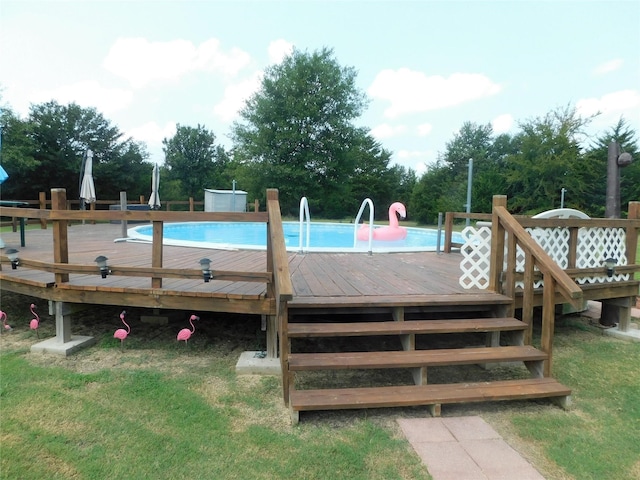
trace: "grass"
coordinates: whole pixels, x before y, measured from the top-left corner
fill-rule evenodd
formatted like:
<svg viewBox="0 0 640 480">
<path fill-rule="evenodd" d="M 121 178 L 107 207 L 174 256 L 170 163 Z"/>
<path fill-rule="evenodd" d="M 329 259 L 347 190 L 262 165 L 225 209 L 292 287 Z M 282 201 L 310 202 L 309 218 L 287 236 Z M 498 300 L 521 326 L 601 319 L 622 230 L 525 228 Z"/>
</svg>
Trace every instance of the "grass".
<svg viewBox="0 0 640 480">
<path fill-rule="evenodd" d="M 599 328 L 586 326 L 583 322 L 569 319 L 557 326 L 554 347 L 554 370 L 556 379 L 572 388 L 574 405 L 568 412 L 556 410 L 511 415 L 511 422 L 518 435 L 534 443 L 543 445 L 547 457 L 577 479 L 640 479 L 640 405 L 638 401 L 640 397 L 640 343 L 625 342 L 601 335 Z"/>
<path fill-rule="evenodd" d="M 158 479 L 276 479 L 285 478 L 308 479 L 340 478 L 367 479 L 429 479 L 428 474 L 393 421 L 358 418 L 345 422 L 306 422 L 294 428 L 282 400 L 280 378 L 269 376 L 235 376 L 235 363 L 239 350 L 255 347 L 255 333 L 216 334 L 202 323 L 188 346 L 176 343 L 174 331 L 183 326 L 183 319 L 166 327 L 147 327 L 159 336 L 148 340 L 141 338 L 143 327 L 132 310 L 132 333 L 122 352 L 112 334 L 118 324 L 116 309 L 93 311 L 80 320 L 74 318 L 74 334 L 94 333 L 98 344 L 66 359 L 28 352 L 28 346 L 38 341 L 29 329 L 27 317 L 15 306 L 28 305 L 33 299 L 2 292 L 2 309 L 8 312 L 13 331 L 0 337 L 2 348 L 0 356 L 0 477 L 27 479 L 101 479 L 105 478 Z M 42 314 L 40 339 L 55 335 L 52 318 Z M 241 320 L 233 319 L 224 328 L 242 324 Z M 101 326 L 96 318 L 106 318 Z"/>
<path fill-rule="evenodd" d="M 203 318 L 188 347 L 175 341 L 175 332 L 185 324 L 184 314 L 166 326 L 145 326 L 136 320 L 137 311 L 131 310 L 132 332 L 122 352 L 112 334 L 118 326 L 119 307 L 101 307 L 73 319 L 74 333 L 95 335 L 98 344 L 66 359 L 30 353 L 28 347 L 38 340 L 28 328 L 28 315 L 21 311 L 34 299 L 2 292 L 2 309 L 7 312 L 14 331 L 0 336 L 0 478 L 31 479 L 153 478 L 158 479 L 206 478 L 299 479 L 429 479 L 428 473 L 398 429 L 395 418 L 428 415 L 425 409 L 394 409 L 305 413 L 299 426 L 293 427 L 282 401 L 279 377 L 237 376 L 233 367 L 240 351 L 256 348 L 259 320 L 236 318 Z M 582 317 L 567 317 L 556 323 L 554 375 L 573 390 L 574 406 L 566 412 L 545 401 L 529 401 L 448 406 L 442 407 L 445 416 L 478 414 L 495 427 L 505 439 L 534 464 L 548 479 L 640 479 L 640 368 L 640 345 L 603 336 L 601 330 Z M 56 334 L 52 319 L 44 314 L 39 337 L 47 338 Z"/>
<path fill-rule="evenodd" d="M 73 373 L 61 367 L 32 366 L 21 351 L 2 355 L 2 478 L 152 478 L 156 479 L 205 478 L 245 479 L 298 478 L 427 478 L 404 442 L 372 422 L 355 421 L 352 426 L 335 431 L 329 427 L 305 426 L 295 429 L 245 421 L 243 412 L 251 409 L 251 415 L 270 417 L 274 398 L 278 398 L 279 386 L 273 377 L 262 377 L 248 388 L 232 380 L 214 381 L 220 390 L 207 384 L 210 372 L 201 371 L 177 378 L 152 368 L 127 371 L 104 370 L 89 374 Z"/>
</svg>

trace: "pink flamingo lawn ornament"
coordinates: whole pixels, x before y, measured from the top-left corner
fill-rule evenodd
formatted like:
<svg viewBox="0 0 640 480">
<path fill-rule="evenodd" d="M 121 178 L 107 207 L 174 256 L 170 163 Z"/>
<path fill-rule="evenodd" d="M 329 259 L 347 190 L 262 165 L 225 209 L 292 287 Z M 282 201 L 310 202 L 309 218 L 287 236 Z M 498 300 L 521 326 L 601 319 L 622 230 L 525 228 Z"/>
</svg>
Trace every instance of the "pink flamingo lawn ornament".
<svg viewBox="0 0 640 480">
<path fill-rule="evenodd" d="M 397 214 L 399 214 L 401 218 L 406 218 L 406 208 L 401 202 L 394 202 L 389 208 L 389 225 L 384 227 L 373 228 L 373 239 L 380 241 L 393 241 L 405 239 L 407 235 L 407 229 L 399 226 Z M 369 237 L 369 233 L 370 225 L 364 224 L 358 229 L 357 236 L 358 240 L 368 241 Z"/>
<path fill-rule="evenodd" d="M 35 318 L 31 319 L 30 324 L 30 329 L 36 331 L 37 338 L 39 338 L 39 334 L 38 331 L 40 319 L 38 315 L 35 311 L 36 307 L 36 305 L 32 303 L 30 306 L 30 310 L 32 314 L 33 314 Z"/>
<path fill-rule="evenodd" d="M 7 315 L 4 311 L 0 311 L 0 317 L 2 320 L 3 331 L 4 331 L 8 332 L 12 330 L 12 327 L 6 323 L 7 319 Z"/>
<path fill-rule="evenodd" d="M 177 335 L 177 341 L 185 341 L 185 345 L 186 345 L 191 336 L 195 331 L 195 326 L 193 325 L 193 321 L 195 320 L 199 320 L 199 317 L 195 315 L 191 315 L 189 319 L 192 329 L 187 328 L 181 329 Z"/>
<path fill-rule="evenodd" d="M 117 329 L 114 333 L 113 337 L 119 339 L 121 342 L 121 349 L 123 349 L 123 343 L 124 341 L 127 337 L 130 332 L 130 326 L 126 323 L 125 319 L 126 311 L 123 310 L 119 315 L 122 322 L 127 328 L 127 330 L 123 329 L 124 328 Z"/>
</svg>

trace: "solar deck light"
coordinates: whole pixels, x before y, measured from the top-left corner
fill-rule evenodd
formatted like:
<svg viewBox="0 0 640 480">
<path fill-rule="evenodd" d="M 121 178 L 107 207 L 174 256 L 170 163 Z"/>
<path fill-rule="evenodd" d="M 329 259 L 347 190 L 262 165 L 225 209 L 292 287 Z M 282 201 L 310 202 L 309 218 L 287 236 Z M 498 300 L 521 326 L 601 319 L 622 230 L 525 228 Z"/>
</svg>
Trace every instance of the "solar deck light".
<svg viewBox="0 0 640 480">
<path fill-rule="evenodd" d="M 210 268 L 211 260 L 207 258 L 202 258 L 199 262 L 202 270 L 204 282 L 208 283 L 212 277 L 212 274 Z"/>
<path fill-rule="evenodd" d="M 110 272 L 107 262 L 108 258 L 102 255 L 99 255 L 95 260 L 99 269 L 101 276 L 103 279 L 107 277 Z"/>
<path fill-rule="evenodd" d="M 11 265 L 12 269 L 16 270 L 19 264 L 20 264 L 19 257 L 18 258 L 19 251 L 13 248 L 9 248 L 5 252 L 11 263 Z"/>
<path fill-rule="evenodd" d="M 615 267 L 617 263 L 616 259 L 612 258 L 608 258 L 605 260 L 605 264 L 608 277 L 612 277 L 613 276 Z"/>
</svg>

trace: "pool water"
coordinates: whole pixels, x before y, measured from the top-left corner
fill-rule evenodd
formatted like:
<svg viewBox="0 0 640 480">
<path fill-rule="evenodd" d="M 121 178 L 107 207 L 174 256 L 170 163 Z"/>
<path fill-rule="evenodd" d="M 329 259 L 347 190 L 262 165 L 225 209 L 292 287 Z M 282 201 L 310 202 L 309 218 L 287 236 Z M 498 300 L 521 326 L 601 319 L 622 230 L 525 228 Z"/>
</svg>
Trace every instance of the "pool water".
<svg viewBox="0 0 640 480">
<path fill-rule="evenodd" d="M 266 249 L 266 224 L 261 222 L 186 222 L 184 223 L 165 223 L 163 229 L 163 244 L 209 248 L 252 249 Z M 303 251 L 345 252 L 368 251 L 368 241 L 357 241 L 354 247 L 354 224 L 313 222 L 310 228 L 309 248 L 306 248 L 306 226 L 303 227 Z M 381 242 L 383 241 L 373 241 L 373 250 L 382 252 L 397 251 L 436 251 L 438 230 L 407 227 L 407 236 L 404 240 Z M 298 251 L 300 247 L 300 226 L 298 222 L 283 222 L 283 227 L 286 247 L 288 251 Z M 153 236 L 152 225 L 143 225 L 128 230 L 128 237 L 134 240 L 151 242 Z M 454 241 L 462 243 L 462 238 L 458 234 L 454 234 Z M 440 246 L 444 246 L 444 232 L 441 232 Z"/>
</svg>

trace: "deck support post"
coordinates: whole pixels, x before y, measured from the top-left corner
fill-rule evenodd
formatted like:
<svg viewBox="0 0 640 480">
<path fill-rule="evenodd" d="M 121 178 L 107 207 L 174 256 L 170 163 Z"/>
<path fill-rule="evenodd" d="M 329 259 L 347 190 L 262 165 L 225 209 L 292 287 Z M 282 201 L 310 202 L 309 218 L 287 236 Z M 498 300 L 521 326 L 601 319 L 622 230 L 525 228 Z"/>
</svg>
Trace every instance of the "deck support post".
<svg viewBox="0 0 640 480">
<path fill-rule="evenodd" d="M 89 336 L 71 335 L 71 314 L 85 308 L 82 306 L 78 307 L 68 303 L 56 301 L 50 301 L 49 310 L 50 315 L 55 315 L 56 327 L 56 336 L 42 341 L 31 346 L 31 353 L 43 353 L 67 356 L 77 351 L 82 348 L 90 346 L 96 343 L 95 338 Z"/>
<path fill-rule="evenodd" d="M 272 316 L 267 316 L 266 343 L 266 352 L 267 358 L 276 359 L 278 358 L 278 323 L 277 316 L 270 315 Z"/>
<path fill-rule="evenodd" d="M 602 305 L 600 323 L 602 325 L 612 326 L 616 324 L 618 325 L 618 331 L 625 332 L 629 331 L 631 318 L 631 309 L 633 305 L 634 297 L 626 297 L 624 298 L 602 300 Z"/>
</svg>

